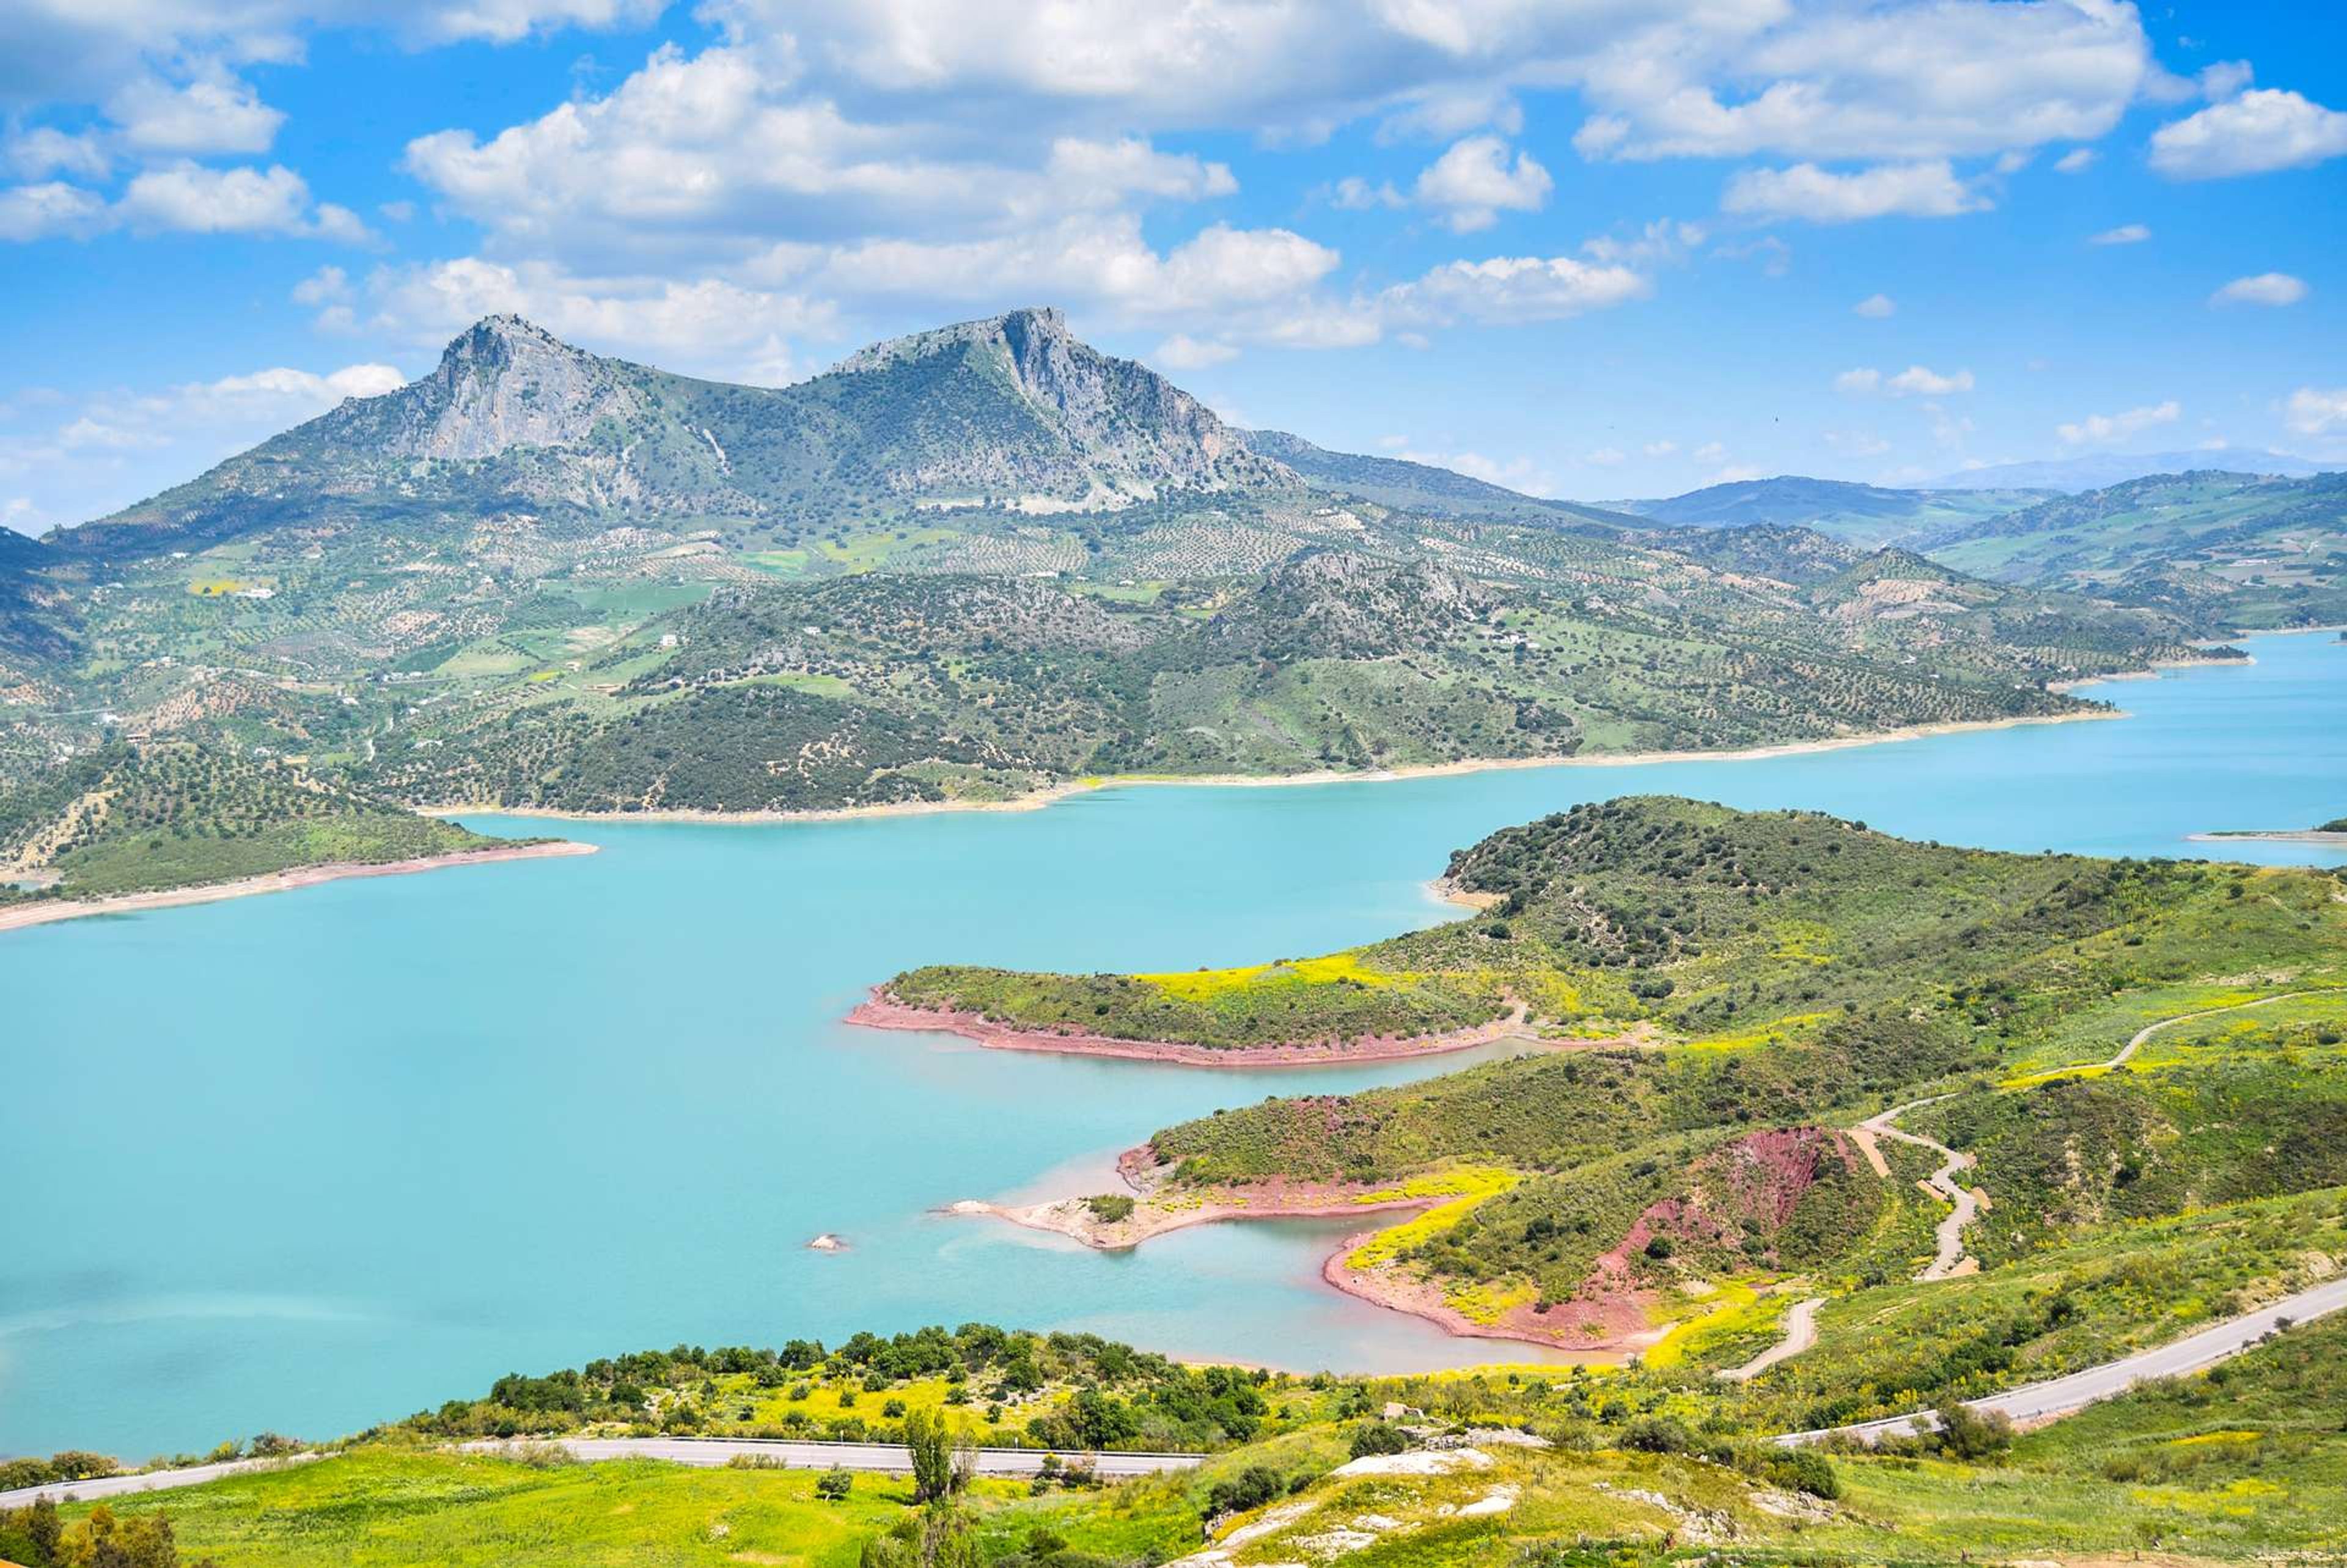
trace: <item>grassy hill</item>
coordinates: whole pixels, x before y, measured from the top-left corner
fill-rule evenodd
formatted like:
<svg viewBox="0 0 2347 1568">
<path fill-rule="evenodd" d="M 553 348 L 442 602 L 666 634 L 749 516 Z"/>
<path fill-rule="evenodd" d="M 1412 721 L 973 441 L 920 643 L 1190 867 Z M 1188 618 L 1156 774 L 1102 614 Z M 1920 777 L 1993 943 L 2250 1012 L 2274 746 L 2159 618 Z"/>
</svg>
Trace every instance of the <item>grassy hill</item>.
<svg viewBox="0 0 2347 1568">
<path fill-rule="evenodd" d="M 2290 477 L 2204 470 L 2156 476 L 2049 501 L 1983 521 L 1942 527 L 1921 537 L 1914 545 L 1952 568 L 1998 580 L 2055 587 L 2166 608 L 2214 627 L 2282 627 L 2335 622 L 2347 610 L 2347 474 Z"/>
<path fill-rule="evenodd" d="M 115 744 L 75 760 L 37 786 L 0 799 L 0 900 L 34 896 L 91 897 L 231 881 L 313 865 L 381 864 L 460 852 L 497 843 L 452 824 L 420 816 L 391 801 L 312 775 L 297 765 L 186 744 Z"/>
<path fill-rule="evenodd" d="M 1917 536 L 1994 517 L 2049 497 L 2050 492 L 2014 488 L 1923 490 L 1894 489 L 1861 484 L 1788 476 L 1725 483 L 1665 499 L 1626 503 L 1624 507 L 1658 526 L 1673 528 L 1740 528 L 1758 526 L 1807 528 L 1835 538 L 1869 548 L 1910 541 Z"/>
<path fill-rule="evenodd" d="M 2339 1185 L 2346 1000 L 2347 907 L 2328 872 L 1997 854 L 1905 842 L 1812 813 L 1746 814 L 1662 797 L 1593 804 L 1499 834 L 1452 857 L 1449 886 L 1488 905 L 1479 916 L 1335 955 L 1227 971 L 1078 978 L 943 967 L 900 975 L 887 989 L 908 1005 L 980 1014 L 1007 1027 L 1230 1047 L 1437 1032 L 1525 1009 L 1531 1029 L 1553 1040 L 1602 1041 L 1360 1095 L 1276 1099 L 1158 1131 L 1126 1168 L 1144 1173 L 1136 1235 L 1185 1206 L 1378 1202 L 1420 1193 L 1440 1204 L 1346 1262 L 1362 1293 L 1487 1331 L 1560 1344 L 1641 1345 L 1660 1327 L 1703 1316 L 1722 1283 L 1761 1290 L 1792 1274 L 1884 1287 L 1933 1250 L 1911 1184 L 1936 1162 L 1859 1124 L 1901 1101 L 1943 1095 L 1904 1125 L 1973 1156 L 1994 1206 L 1964 1246 L 1989 1266 L 2124 1225 Z M 2109 1057 L 2145 1027 L 2206 1011 L 2217 1043 L 2167 1030 L 2118 1072 L 2070 1071 Z M 2283 995 L 2298 1016 L 2240 1005 Z"/>
</svg>

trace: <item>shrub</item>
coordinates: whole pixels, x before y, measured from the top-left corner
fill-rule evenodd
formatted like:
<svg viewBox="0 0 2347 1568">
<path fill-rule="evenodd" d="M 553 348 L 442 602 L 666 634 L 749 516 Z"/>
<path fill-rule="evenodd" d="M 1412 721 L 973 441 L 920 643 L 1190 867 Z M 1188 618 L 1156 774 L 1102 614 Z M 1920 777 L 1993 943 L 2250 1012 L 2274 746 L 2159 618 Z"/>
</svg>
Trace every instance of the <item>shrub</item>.
<svg viewBox="0 0 2347 1568">
<path fill-rule="evenodd" d="M 1350 1432 L 1349 1450 L 1351 1457 L 1357 1459 L 1376 1455 L 1394 1454 L 1405 1451 L 1410 1445 L 1409 1436 L 1399 1428 L 1380 1421 L 1369 1421 L 1355 1426 Z"/>
<path fill-rule="evenodd" d="M 835 1502 L 844 1501 L 850 1495 L 853 1481 L 851 1473 L 844 1469 L 835 1467 L 818 1477 L 815 1486 L 815 1495 L 822 1500 Z"/>
</svg>

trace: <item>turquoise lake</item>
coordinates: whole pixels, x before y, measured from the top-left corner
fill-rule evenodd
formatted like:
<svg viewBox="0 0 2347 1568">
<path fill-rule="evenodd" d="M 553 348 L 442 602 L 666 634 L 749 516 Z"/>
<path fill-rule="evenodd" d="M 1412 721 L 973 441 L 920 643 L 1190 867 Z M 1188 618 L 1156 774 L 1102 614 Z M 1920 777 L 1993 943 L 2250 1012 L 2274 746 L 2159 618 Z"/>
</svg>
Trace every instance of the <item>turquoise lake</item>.
<svg viewBox="0 0 2347 1568">
<path fill-rule="evenodd" d="M 1309 1368 L 1422 1367 L 1524 1357 L 1340 1297 L 1317 1279 L 1340 1226 L 1304 1222 L 1200 1227 L 1118 1256 L 934 1209 L 958 1197 L 1102 1188 L 1112 1153 L 1164 1122 L 1272 1094 L 1397 1081 L 1455 1069 L 1469 1056 L 1346 1070 L 1209 1071 L 989 1051 L 949 1038 L 856 1030 L 836 1021 L 870 984 L 910 964 L 956 959 L 1076 970 L 1223 965 L 1321 951 L 1450 916 L 1423 889 L 1451 851 L 1498 827 L 1586 800 L 1645 791 L 1829 811 L 1908 835 L 2013 849 L 2337 862 L 2309 845 L 2196 845 L 2183 835 L 2215 827 L 2300 827 L 2347 813 L 2347 646 L 2326 633 L 2250 639 L 2258 663 L 2099 688 L 2132 718 L 1988 732 L 1777 759 L 1507 771 L 1424 780 L 1275 788 L 1140 787 L 1096 793 L 1027 814 L 960 814 L 761 827 L 477 820 L 490 833 L 559 832 L 603 846 L 600 855 L 340 884 L 231 903 L 67 923 L 0 936 L 0 1062 L 7 1087 L 0 1144 L 0 1455 L 83 1446 L 142 1457 L 269 1430 L 324 1438 L 484 1389 L 493 1378 L 652 1345 L 753 1343 L 972 1320 L 1102 1332 L 1169 1352 Z M 826 1230 L 851 1244 L 837 1255 L 805 1249 Z"/>
</svg>

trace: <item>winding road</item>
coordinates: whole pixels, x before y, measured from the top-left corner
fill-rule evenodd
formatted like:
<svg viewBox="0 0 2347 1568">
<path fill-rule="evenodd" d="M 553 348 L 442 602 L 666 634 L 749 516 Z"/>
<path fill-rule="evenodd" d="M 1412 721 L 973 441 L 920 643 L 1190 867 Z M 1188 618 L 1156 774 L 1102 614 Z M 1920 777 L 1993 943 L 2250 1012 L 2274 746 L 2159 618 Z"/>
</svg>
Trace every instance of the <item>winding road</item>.
<svg viewBox="0 0 2347 1568">
<path fill-rule="evenodd" d="M 741 1458 L 774 1467 L 910 1474 L 909 1450 L 900 1444 L 679 1438 L 653 1438 L 485 1440 L 462 1444 L 464 1451 L 507 1456 L 555 1445 L 581 1460 L 650 1460 L 702 1468 L 723 1468 Z M 144 1492 L 194 1486 L 236 1475 L 330 1457 L 313 1452 L 283 1458 L 227 1461 L 179 1469 L 98 1478 L 0 1491 L 0 1508 L 24 1507 L 41 1498 L 89 1501 Z M 1108 1452 L 1058 1455 L 1063 1464 L 1087 1463 L 1102 1479 L 1119 1479 L 1194 1467 L 1207 1456 L 1196 1453 Z M 1040 1471 L 1046 1454 L 1042 1450 L 983 1448 L 975 1450 L 977 1472 L 987 1476 L 1030 1477 Z"/>
<path fill-rule="evenodd" d="M 2340 1277 L 2171 1342 L 2083 1370 L 1964 1402 L 1967 1409 L 1984 1414 L 2000 1413 L 2023 1425 L 2051 1420 L 2124 1393 L 2138 1382 L 2179 1376 L 2207 1368 L 2249 1348 L 2287 1323 L 2303 1323 L 2347 1307 L 2347 1277 Z M 1799 1446 L 1838 1435 L 1872 1441 L 1885 1435 L 1937 1428 L 1937 1417 L 1929 1411 L 1837 1428 L 1783 1434 L 1772 1440 L 1782 1446 Z"/>
</svg>

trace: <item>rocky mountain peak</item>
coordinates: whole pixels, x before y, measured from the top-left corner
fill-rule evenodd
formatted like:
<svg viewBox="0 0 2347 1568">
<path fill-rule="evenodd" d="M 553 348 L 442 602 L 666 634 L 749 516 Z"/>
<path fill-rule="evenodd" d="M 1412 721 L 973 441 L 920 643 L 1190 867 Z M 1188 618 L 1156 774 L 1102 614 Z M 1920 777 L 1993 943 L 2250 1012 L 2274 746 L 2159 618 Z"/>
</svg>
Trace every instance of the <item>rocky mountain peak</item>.
<svg viewBox="0 0 2347 1568">
<path fill-rule="evenodd" d="M 627 418 L 638 411 L 639 398 L 617 365 L 569 344 L 518 315 L 501 314 L 486 317 L 451 341 L 433 374 L 406 389 L 411 406 L 389 448 L 395 455 L 461 459 L 489 458 L 515 446 L 561 446 L 581 445 L 603 418 Z"/>
</svg>

